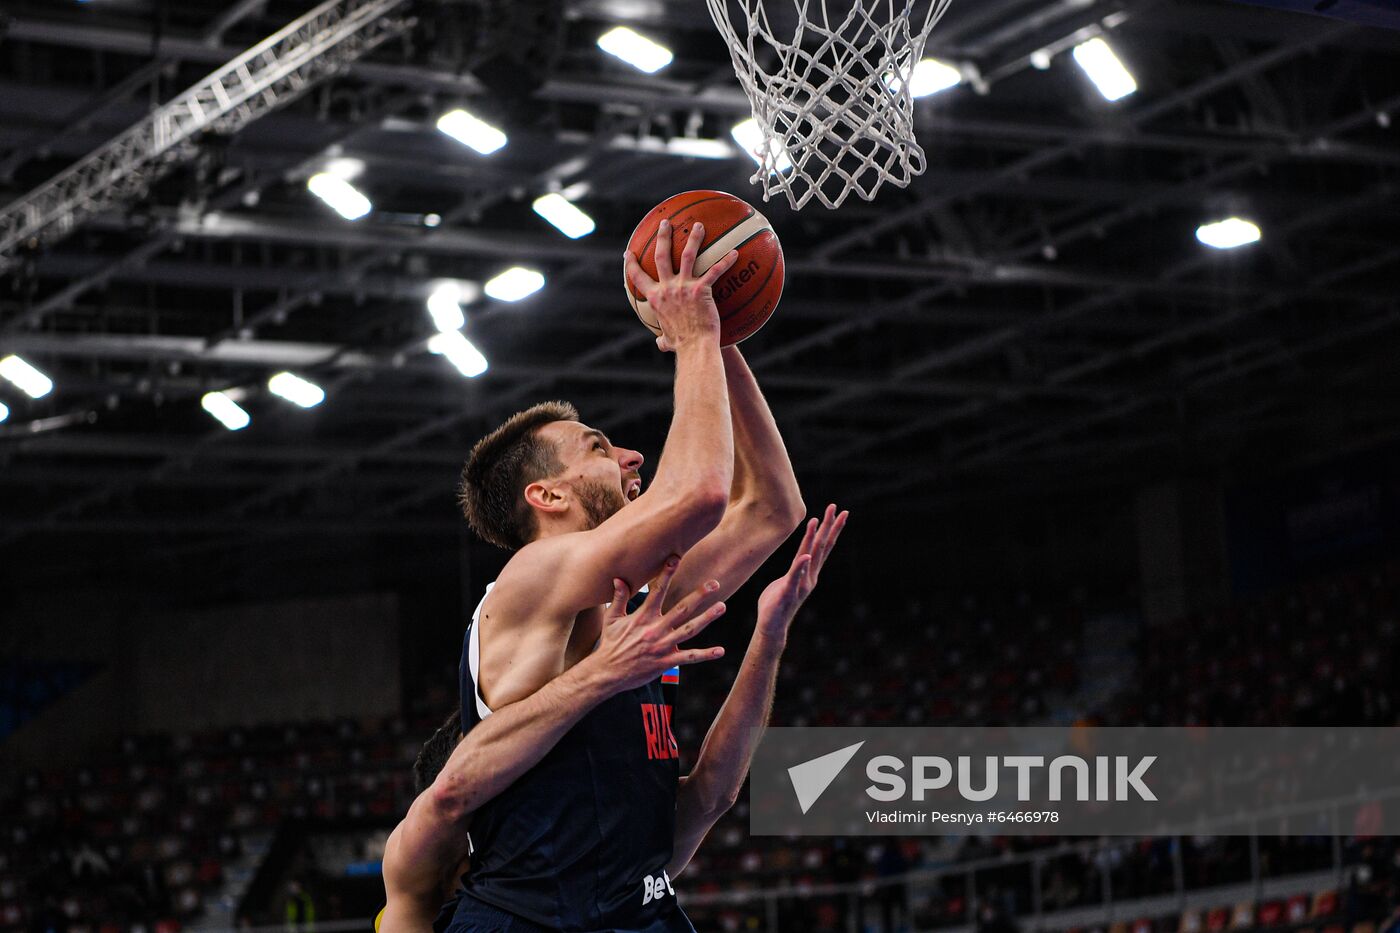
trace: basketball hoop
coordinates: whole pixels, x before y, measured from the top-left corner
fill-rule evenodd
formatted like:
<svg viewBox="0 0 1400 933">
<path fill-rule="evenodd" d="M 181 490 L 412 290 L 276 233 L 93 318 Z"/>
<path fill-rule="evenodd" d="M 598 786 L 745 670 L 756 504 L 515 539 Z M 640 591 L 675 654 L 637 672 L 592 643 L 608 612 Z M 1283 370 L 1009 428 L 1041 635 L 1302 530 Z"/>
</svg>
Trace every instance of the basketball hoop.
<svg viewBox="0 0 1400 933">
<path fill-rule="evenodd" d="M 926 159 L 914 136 L 910 87 L 912 72 L 923 53 L 926 38 L 948 6 L 949 0 L 707 0 L 712 18 L 729 45 L 736 75 L 750 100 L 756 133 L 741 143 L 759 163 L 751 181 L 761 183 L 765 202 L 778 190 L 796 210 L 814 196 L 829 208 L 837 208 L 852 191 L 869 202 L 885 182 L 902 188 L 926 169 Z M 765 1 L 780 8 L 790 2 L 793 10 L 765 9 Z"/>
</svg>

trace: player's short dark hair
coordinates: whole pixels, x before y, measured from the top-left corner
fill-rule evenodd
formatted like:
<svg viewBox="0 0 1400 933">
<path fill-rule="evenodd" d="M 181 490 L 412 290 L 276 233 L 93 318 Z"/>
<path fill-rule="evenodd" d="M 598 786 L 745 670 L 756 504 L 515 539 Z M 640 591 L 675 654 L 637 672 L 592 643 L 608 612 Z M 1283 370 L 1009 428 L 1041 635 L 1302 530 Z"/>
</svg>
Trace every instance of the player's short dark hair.
<svg viewBox="0 0 1400 933">
<path fill-rule="evenodd" d="M 450 757 L 462 735 L 460 728 L 461 712 L 455 708 L 443 723 L 428 740 L 424 745 L 413 765 L 415 794 L 420 794 L 432 785 Z"/>
<path fill-rule="evenodd" d="M 517 550 L 530 541 L 538 530 L 535 514 L 522 495 L 529 483 L 559 474 L 564 469 L 554 445 L 537 437 L 538 428 L 555 421 L 578 421 L 578 413 L 573 405 L 562 401 L 550 401 L 537 404 L 513 415 L 503 424 L 477 442 L 467 459 L 462 472 L 458 498 L 470 527 L 486 541 L 508 550 Z"/>
</svg>

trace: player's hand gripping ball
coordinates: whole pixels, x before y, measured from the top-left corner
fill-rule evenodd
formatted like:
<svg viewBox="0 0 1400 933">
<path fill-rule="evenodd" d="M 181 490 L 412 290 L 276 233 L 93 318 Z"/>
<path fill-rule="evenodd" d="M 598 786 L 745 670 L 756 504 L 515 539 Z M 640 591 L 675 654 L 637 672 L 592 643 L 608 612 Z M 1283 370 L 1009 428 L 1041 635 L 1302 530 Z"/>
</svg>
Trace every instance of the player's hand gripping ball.
<svg viewBox="0 0 1400 933">
<path fill-rule="evenodd" d="M 698 278 L 733 249 L 739 252 L 735 263 L 712 287 L 721 325 L 720 345 L 729 347 L 754 334 L 770 318 L 781 296 L 784 279 L 784 260 L 779 240 L 766 218 L 749 204 L 727 193 L 710 190 L 696 190 L 675 195 L 650 210 L 633 231 L 627 249 L 638 259 L 643 271 L 654 280 L 659 279 L 655 259 L 655 241 L 661 219 L 669 220 L 672 231 L 672 268 L 679 268 L 680 258 L 695 222 L 703 223 L 703 239 L 692 271 Z M 628 298 L 639 319 L 658 337 L 663 334 L 658 321 L 643 296 L 623 274 Z"/>
</svg>

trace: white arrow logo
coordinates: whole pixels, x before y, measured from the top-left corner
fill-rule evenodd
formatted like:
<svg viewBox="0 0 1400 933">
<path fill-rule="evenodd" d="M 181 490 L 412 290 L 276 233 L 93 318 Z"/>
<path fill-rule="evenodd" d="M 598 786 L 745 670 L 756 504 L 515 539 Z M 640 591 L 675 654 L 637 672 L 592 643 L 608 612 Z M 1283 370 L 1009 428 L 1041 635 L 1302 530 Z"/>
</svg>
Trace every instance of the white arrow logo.
<svg viewBox="0 0 1400 933">
<path fill-rule="evenodd" d="M 863 741 L 788 768 L 788 772 L 794 788 L 802 813 L 805 814 L 835 779 L 863 745 Z"/>
</svg>

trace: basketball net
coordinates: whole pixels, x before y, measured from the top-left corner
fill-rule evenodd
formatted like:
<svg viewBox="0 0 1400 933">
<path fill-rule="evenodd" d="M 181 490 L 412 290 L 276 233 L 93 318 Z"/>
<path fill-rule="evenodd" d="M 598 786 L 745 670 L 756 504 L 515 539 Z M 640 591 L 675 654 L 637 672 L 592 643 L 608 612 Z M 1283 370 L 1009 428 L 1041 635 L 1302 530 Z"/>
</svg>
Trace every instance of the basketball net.
<svg viewBox="0 0 1400 933">
<path fill-rule="evenodd" d="M 797 23 L 791 29 L 775 27 L 763 0 L 707 0 L 712 18 L 728 44 L 737 77 L 750 100 L 757 132 L 752 140 L 741 141 L 759 163 L 750 181 L 762 184 L 764 201 L 781 191 L 796 210 L 815 197 L 828 208 L 837 208 L 852 191 L 869 202 L 885 182 L 902 188 L 926 169 L 925 155 L 915 139 L 910 85 L 913 69 L 922 56 L 926 38 L 949 4 L 947 0 L 765 0 L 770 3 L 794 5 Z"/>
</svg>

